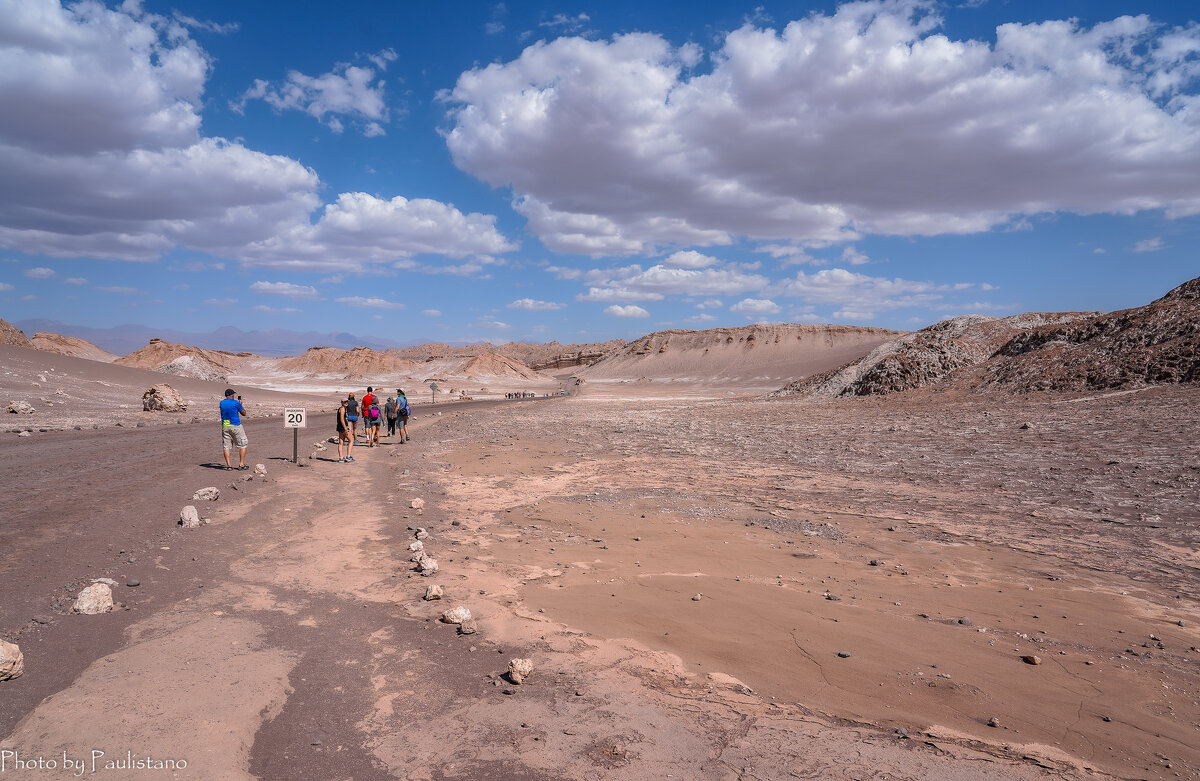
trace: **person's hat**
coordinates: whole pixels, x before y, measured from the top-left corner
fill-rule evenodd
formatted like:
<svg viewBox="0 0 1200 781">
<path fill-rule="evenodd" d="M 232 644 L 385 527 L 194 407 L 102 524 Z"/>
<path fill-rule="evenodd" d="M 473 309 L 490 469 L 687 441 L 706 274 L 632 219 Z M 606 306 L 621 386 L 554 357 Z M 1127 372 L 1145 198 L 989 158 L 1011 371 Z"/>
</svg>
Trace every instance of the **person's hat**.
<svg viewBox="0 0 1200 781">
<path fill-rule="evenodd" d="M 348 403 L 349 399 L 348 397 L 341 399 L 341 403 Z"/>
<path fill-rule="evenodd" d="M 404 391 L 401 389 L 397 389 L 397 393 L 400 395 L 405 395 Z"/>
<path fill-rule="evenodd" d="M 225 391 L 224 395 L 227 397 L 236 395 L 236 393 L 233 389 L 229 388 L 228 387 Z"/>
</svg>

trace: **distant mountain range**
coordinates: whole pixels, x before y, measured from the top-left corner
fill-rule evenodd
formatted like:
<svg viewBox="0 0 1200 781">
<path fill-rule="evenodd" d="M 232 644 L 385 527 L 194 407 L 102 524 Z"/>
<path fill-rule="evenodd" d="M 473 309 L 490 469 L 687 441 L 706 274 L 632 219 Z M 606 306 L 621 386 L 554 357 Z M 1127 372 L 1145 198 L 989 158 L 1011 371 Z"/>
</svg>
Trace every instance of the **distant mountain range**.
<svg viewBox="0 0 1200 781">
<path fill-rule="evenodd" d="M 50 332 L 84 339 L 116 355 L 125 355 L 146 346 L 151 338 L 159 338 L 171 342 L 203 348 L 233 352 L 249 352 L 270 357 L 298 355 L 315 346 L 326 346 L 349 349 L 359 345 L 376 350 L 412 347 L 429 341 L 421 339 L 402 342 L 341 332 L 335 333 L 301 332 L 283 329 L 244 331 L 235 327 L 222 327 L 207 333 L 194 333 L 129 324 L 106 328 L 76 326 L 48 319 L 29 319 L 13 323 L 30 337 L 37 332 Z"/>
</svg>

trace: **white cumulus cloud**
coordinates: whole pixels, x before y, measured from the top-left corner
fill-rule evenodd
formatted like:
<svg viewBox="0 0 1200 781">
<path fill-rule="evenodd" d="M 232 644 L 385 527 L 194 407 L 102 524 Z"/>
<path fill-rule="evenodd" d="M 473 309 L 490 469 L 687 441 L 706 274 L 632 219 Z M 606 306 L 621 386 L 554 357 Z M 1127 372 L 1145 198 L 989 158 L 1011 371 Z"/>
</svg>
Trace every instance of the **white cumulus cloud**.
<svg viewBox="0 0 1200 781">
<path fill-rule="evenodd" d="M 56 276 L 57 272 L 52 269 L 44 267 L 36 267 L 30 269 L 25 272 L 26 277 L 34 279 L 48 279 Z"/>
<path fill-rule="evenodd" d="M 904 235 L 962 234 L 982 231 L 1042 212 L 1123 213 L 1159 209 L 1171 217 L 1200 213 L 1200 97 L 1195 93 L 1200 26 L 1166 30 L 1145 16 L 1123 17 L 1087 28 L 1069 20 L 999 26 L 994 41 L 953 39 L 942 33 L 935 5 L 917 0 L 869 0 L 841 5 L 833 14 L 815 13 L 776 30 L 749 24 L 728 34 L 710 55 L 711 71 L 691 73 L 696 52 L 674 47 L 658 34 L 634 33 L 596 41 L 573 36 L 531 45 L 516 59 L 463 72 L 451 93 L 447 145 L 457 166 L 496 187 L 511 187 L 531 231 L 553 250 L 595 255 L 650 254 L 665 245 L 715 246 L 741 236 L 762 240 L 821 243 L 849 240 L 865 233 Z"/>
<path fill-rule="evenodd" d="M 776 314 L 781 311 L 779 305 L 768 299 L 764 299 L 746 298 L 730 307 L 730 311 L 751 316 L 767 315 Z"/>
<path fill-rule="evenodd" d="M 537 300 L 529 298 L 525 298 L 516 300 L 507 305 L 507 308 L 528 311 L 550 311 L 564 308 L 565 304 Z"/>
<path fill-rule="evenodd" d="M 880 311 L 917 306 L 929 306 L 941 300 L 945 293 L 965 290 L 972 287 L 970 283 L 940 284 L 895 278 L 874 277 L 836 268 L 818 271 L 812 274 L 800 272 L 794 277 L 779 283 L 775 288 L 779 295 L 795 297 L 812 304 L 831 304 L 841 307 L 834 315 L 842 319 L 869 320 Z"/>
<path fill-rule="evenodd" d="M 1136 243 L 1133 248 L 1133 252 L 1138 254 L 1158 251 L 1166 248 L 1166 244 L 1161 237 L 1156 237 L 1144 240 Z"/>
<path fill-rule="evenodd" d="M 405 304 L 397 302 L 393 302 L 377 297 L 341 297 L 334 300 L 341 303 L 358 308 L 371 308 L 376 309 L 399 310 L 405 308 Z"/>
<path fill-rule="evenodd" d="M 636 305 L 613 305 L 604 309 L 604 314 L 615 317 L 626 318 L 644 318 L 649 316 L 649 312 L 645 309 Z"/>
<path fill-rule="evenodd" d="M 256 293 L 278 295 L 295 299 L 315 299 L 319 296 L 317 290 L 313 287 L 284 282 L 273 282 L 259 281 L 250 285 L 250 290 Z"/>
</svg>

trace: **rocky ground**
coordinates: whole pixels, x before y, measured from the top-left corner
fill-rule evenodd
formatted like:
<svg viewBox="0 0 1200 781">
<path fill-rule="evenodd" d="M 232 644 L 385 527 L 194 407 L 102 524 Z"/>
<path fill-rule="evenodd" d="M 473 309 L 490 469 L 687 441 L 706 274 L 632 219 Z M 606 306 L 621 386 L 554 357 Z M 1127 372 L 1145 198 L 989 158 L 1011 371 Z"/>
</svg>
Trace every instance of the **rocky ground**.
<svg viewBox="0 0 1200 781">
<path fill-rule="evenodd" d="M 421 408 L 409 444 L 356 449 L 357 464 L 338 464 L 327 450 L 291 466 L 291 436 L 276 419 L 250 420 L 251 463 L 264 463 L 267 478 L 216 469 L 219 452 L 210 423 L 39 432 L 0 439 L 0 472 L 10 511 L 2 529 L 0 637 L 22 647 L 25 673 L 0 685 L 0 748 L 25 758 L 146 757 L 187 761 L 178 778 L 991 778 L 1195 778 L 1200 772 L 1200 611 L 1197 606 L 1200 394 L 1187 386 L 1088 396 L 981 397 L 928 392 L 823 403 L 760 399 L 669 401 L 589 396 L 586 384 L 579 397 Z M 113 580 L 117 610 L 100 616 L 72 613 L 75 594 L 102 576 Z M 409 549 L 421 527 L 438 573 L 422 577 Z M 456 606 L 469 609 L 478 631 L 468 635 L 438 618 Z M 505 676 L 514 658 L 531 660 L 534 672 L 520 686 Z M 175 519 L 189 503 L 210 523 L 179 530 Z M 302 442 L 311 446 L 333 427 L 327 416 L 314 419 Z M 217 501 L 192 500 L 205 485 L 221 490 Z M 442 586 L 442 600 L 423 600 L 428 585 Z M 57 777 L 47 771 L 23 770 L 13 777 Z"/>
</svg>

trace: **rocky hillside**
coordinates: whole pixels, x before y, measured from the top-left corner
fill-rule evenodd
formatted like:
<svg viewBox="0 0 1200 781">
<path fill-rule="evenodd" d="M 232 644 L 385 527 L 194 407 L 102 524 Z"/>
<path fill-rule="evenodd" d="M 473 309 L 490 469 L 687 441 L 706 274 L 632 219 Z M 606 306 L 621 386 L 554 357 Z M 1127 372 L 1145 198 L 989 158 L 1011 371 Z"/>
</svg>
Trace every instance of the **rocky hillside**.
<svg viewBox="0 0 1200 781">
<path fill-rule="evenodd" d="M 772 395 L 829 398 L 848 396 L 883 395 L 941 383 L 960 370 L 983 364 L 1015 336 L 1037 326 L 1067 322 L 1089 317 L 1088 313 L 1062 313 L 1058 314 L 1026 314 L 1000 318 L 977 315 L 966 315 L 946 320 L 881 344 L 864 357 L 833 370 L 794 382 Z"/>
<path fill-rule="evenodd" d="M 732 380 L 767 383 L 823 371 L 859 358 L 881 343 L 894 339 L 902 333 L 884 329 L 826 325 L 778 324 L 702 330 L 669 330 L 652 333 L 626 345 L 602 360 L 578 372 L 578 376 L 588 380 L 637 379 L 689 380 L 702 382 Z"/>
<path fill-rule="evenodd" d="M 1200 382 L 1200 278 L 1186 282 L 1150 304 L 1066 324 L 1040 326 L 1017 335 L 1000 348 L 975 383 L 982 388 L 997 387 L 1019 391 L 1080 391 L 1139 387 L 1148 385 Z"/>
<path fill-rule="evenodd" d="M 227 376 L 236 372 L 237 368 L 245 359 L 254 358 L 253 354 L 218 351 L 171 343 L 157 338 L 152 338 L 148 345 L 128 355 L 114 360 L 114 364 L 158 371 L 179 376 L 220 382 Z"/>
<path fill-rule="evenodd" d="M 22 331 L 3 319 L 0 319 L 0 344 L 12 345 L 23 347 L 31 347 L 32 345 L 30 341 Z"/>
<path fill-rule="evenodd" d="M 401 355 L 395 350 L 378 351 L 360 346 L 347 350 L 331 347 L 312 347 L 299 356 L 279 359 L 277 365 L 280 370 L 311 376 L 323 375 L 351 379 L 365 379 L 409 375 L 419 370 L 420 362 Z"/>
<path fill-rule="evenodd" d="M 36 332 L 31 341 L 34 348 L 42 351 L 103 362 L 113 362 L 117 356 L 84 339 L 48 332 Z"/>
<path fill-rule="evenodd" d="M 1110 313 L 1031 313 L 1002 318 L 967 315 L 939 323 L 879 346 L 865 357 L 837 369 L 790 384 L 771 395 L 825 398 L 886 394 L 932 386 L 983 392 L 1082 391 L 1141 387 L 1145 385 L 1200 382 L 1200 278 L 1183 284 L 1147 306 Z"/>
</svg>

